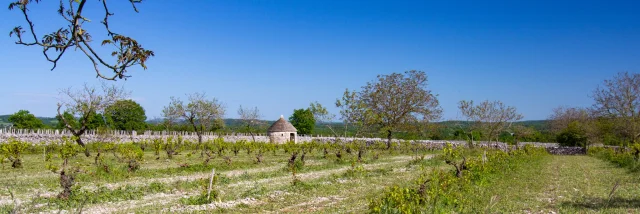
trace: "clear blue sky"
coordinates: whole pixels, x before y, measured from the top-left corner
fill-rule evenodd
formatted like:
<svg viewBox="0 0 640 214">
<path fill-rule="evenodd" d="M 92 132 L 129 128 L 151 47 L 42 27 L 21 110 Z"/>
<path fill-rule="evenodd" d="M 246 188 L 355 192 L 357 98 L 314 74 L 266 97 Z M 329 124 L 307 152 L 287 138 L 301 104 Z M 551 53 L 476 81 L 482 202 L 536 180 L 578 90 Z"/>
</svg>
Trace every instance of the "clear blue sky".
<svg viewBox="0 0 640 214">
<path fill-rule="evenodd" d="M 515 107 L 529 120 L 546 119 L 553 108 L 561 105 L 590 106 L 593 100 L 588 95 L 604 80 L 621 71 L 640 72 L 640 1 L 323 1 L 284 0 L 256 1 L 146 1 L 138 6 L 140 13 L 135 14 L 125 0 L 111 1 L 113 15 L 110 26 L 117 32 L 134 37 L 147 48 L 155 51 L 156 56 L 148 61 L 149 70 L 133 69 L 132 79 L 119 81 L 146 110 L 149 118 L 160 117 L 162 107 L 168 103 L 170 96 L 185 97 L 186 93 L 203 92 L 224 102 L 227 107 L 226 117 L 235 119 L 238 106 L 258 106 L 265 119 L 276 120 L 281 114 L 288 116 L 297 108 L 305 108 L 313 101 L 318 101 L 338 115 L 334 103 L 346 88 L 357 89 L 380 74 L 387 74 L 415 69 L 425 71 L 429 77 L 429 87 L 438 97 L 444 110 L 444 119 L 458 119 L 457 102 L 464 99 L 483 100 L 500 100 Z M 18 10 L 0 12 L 0 30 L 7 32 L 0 37 L 0 76 L 2 88 L 0 95 L 0 114 L 9 114 L 25 108 L 38 116 L 55 116 L 57 89 L 98 83 L 91 65 L 78 51 L 67 54 L 55 71 L 49 71 L 51 64 L 45 61 L 39 48 L 14 45 L 8 33 L 15 25 L 27 25 Z M 61 18 L 56 13 L 57 1 L 45 1 L 31 8 L 37 32 L 41 35 L 62 26 Z M 92 21 L 93 37 L 101 41 L 106 34 L 99 22 L 102 18 L 98 1 L 92 0 L 85 13 Z"/>
</svg>

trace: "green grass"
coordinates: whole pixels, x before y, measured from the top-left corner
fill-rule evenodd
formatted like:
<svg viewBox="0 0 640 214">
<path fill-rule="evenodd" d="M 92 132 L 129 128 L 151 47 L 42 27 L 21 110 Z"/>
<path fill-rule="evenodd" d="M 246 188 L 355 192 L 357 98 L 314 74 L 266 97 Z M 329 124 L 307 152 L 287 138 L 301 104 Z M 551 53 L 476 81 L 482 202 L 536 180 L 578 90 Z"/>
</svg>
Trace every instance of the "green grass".
<svg viewBox="0 0 640 214">
<path fill-rule="evenodd" d="M 569 213 L 617 213 L 640 212 L 640 176 L 634 174 L 598 159 L 586 156 L 550 156 L 541 161 L 535 162 L 514 172 L 496 178 L 478 194 L 474 194 L 475 206 L 487 208 L 490 212 L 503 213 L 548 213 L 552 212 Z M 620 183 L 609 201 L 610 193 L 618 181 Z"/>
</svg>

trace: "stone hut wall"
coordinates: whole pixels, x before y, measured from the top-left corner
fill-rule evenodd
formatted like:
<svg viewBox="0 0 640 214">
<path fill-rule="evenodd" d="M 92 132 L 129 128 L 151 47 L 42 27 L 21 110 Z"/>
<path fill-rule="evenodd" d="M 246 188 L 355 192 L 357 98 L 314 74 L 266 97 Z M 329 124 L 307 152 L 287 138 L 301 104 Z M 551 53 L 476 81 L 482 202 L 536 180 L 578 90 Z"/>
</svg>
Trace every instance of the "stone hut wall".
<svg viewBox="0 0 640 214">
<path fill-rule="evenodd" d="M 299 142 L 298 141 L 297 134 L 296 132 L 271 132 L 267 134 L 271 143 L 277 143 L 282 144 L 288 142 L 290 139 L 291 134 L 293 134 L 295 143 Z"/>
</svg>

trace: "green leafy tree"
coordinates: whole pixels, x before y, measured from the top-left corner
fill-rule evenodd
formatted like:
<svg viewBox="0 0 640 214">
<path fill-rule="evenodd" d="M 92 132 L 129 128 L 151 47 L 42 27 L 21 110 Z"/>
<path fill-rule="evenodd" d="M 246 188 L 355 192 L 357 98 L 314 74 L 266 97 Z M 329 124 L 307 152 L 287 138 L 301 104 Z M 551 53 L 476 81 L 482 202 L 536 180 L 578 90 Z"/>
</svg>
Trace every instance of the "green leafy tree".
<svg viewBox="0 0 640 214">
<path fill-rule="evenodd" d="M 579 123 L 578 121 L 574 121 L 570 123 L 569 123 L 567 127 L 563 131 L 558 134 L 556 139 L 559 144 L 563 146 L 580 146 L 585 147 L 587 142 L 587 138 L 586 133 Z"/>
<path fill-rule="evenodd" d="M 110 118 L 98 113 L 94 113 L 89 120 L 88 125 L 87 123 L 87 128 L 91 130 L 95 130 L 99 128 L 106 128 L 112 126 L 113 122 L 113 121 L 110 120 Z"/>
<path fill-rule="evenodd" d="M 345 123 L 353 124 L 367 131 L 382 133 L 387 136 L 387 148 L 391 148 L 391 140 L 394 133 L 411 131 L 416 132 L 422 129 L 431 121 L 437 120 L 441 117 L 442 113 L 437 97 L 431 91 L 427 89 L 427 75 L 421 71 L 412 70 L 402 73 L 395 73 L 388 75 L 378 75 L 376 81 L 370 82 L 363 86 L 359 92 L 351 92 L 347 89 L 342 99 L 336 101 L 336 106 L 342 109 L 341 115 Z"/>
<path fill-rule="evenodd" d="M 57 129 L 65 129 L 67 124 L 68 125 L 74 128 L 79 128 L 78 122 L 71 113 L 67 112 L 65 112 L 61 115 L 56 115 L 56 118 L 58 122 L 55 127 Z M 64 120 L 63 118 L 64 116 Z M 66 124 L 65 123 L 66 120 Z"/>
<path fill-rule="evenodd" d="M 86 129 L 90 130 L 94 130 L 100 128 L 104 128 L 112 126 L 113 122 L 109 118 L 95 112 L 90 112 L 86 124 Z M 62 117 L 59 115 L 55 116 L 58 122 L 55 128 L 58 129 L 66 129 L 65 121 L 74 129 L 81 129 L 81 121 L 78 120 L 81 118 L 76 118 L 68 112 L 64 112 Z"/>
<path fill-rule="evenodd" d="M 144 108 L 139 104 L 132 100 L 119 100 L 114 103 L 105 109 L 105 116 L 109 118 L 112 122 L 112 129 L 119 130 L 123 130 L 130 131 L 134 130 L 139 131 L 143 130 L 147 128 L 146 121 L 147 117 L 146 117 Z"/>
<path fill-rule="evenodd" d="M 15 128 L 22 129 L 38 129 L 45 128 L 45 126 L 41 120 L 37 118 L 27 110 L 19 110 L 19 111 L 10 116 L 9 115 L 8 121 L 12 123 Z"/>
<path fill-rule="evenodd" d="M 314 115 L 310 109 L 295 109 L 293 115 L 289 117 L 289 120 L 293 126 L 297 129 L 299 135 L 300 134 L 311 134 L 313 131 L 315 127 L 316 119 L 315 121 Z"/>
</svg>

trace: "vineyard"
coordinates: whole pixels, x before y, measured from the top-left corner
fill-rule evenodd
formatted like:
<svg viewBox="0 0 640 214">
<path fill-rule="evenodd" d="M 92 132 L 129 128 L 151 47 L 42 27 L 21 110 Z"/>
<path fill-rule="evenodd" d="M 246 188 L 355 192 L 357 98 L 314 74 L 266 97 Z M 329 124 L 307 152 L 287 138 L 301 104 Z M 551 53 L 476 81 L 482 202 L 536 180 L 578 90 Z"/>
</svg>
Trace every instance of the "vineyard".
<svg viewBox="0 0 640 214">
<path fill-rule="evenodd" d="M 5 212 L 30 213 L 36 212 L 55 213 L 60 211 L 93 213 L 168 212 L 225 212 L 244 213 L 273 211 L 297 213 L 302 212 L 401 212 L 405 213 L 454 211 L 458 212 L 505 211 L 522 211 L 530 208 L 515 198 L 500 198 L 495 187 L 512 181 L 511 176 L 520 176 L 529 169 L 541 170 L 547 162 L 571 156 L 549 156 L 545 149 L 529 145 L 508 151 L 488 148 L 467 148 L 448 143 L 440 150 L 423 143 L 399 142 L 388 149 L 385 142 L 369 142 L 358 140 L 347 142 L 316 142 L 276 144 L 246 141 L 226 142 L 221 138 L 198 143 L 179 136 L 134 142 L 92 142 L 85 148 L 78 146 L 73 139 L 65 137 L 58 141 L 44 144 L 33 144 L 11 139 L 2 144 L 2 170 L 0 198 L 0 211 Z M 638 192 L 638 179 L 627 178 L 617 188 L 617 197 L 631 197 Z M 572 207 L 556 204 L 561 207 L 539 207 L 533 210 L 574 210 L 593 209 L 588 207 Z M 589 189 L 594 196 L 605 197 L 611 189 L 606 187 L 598 191 Z M 519 192 L 535 198 L 546 191 L 537 192 Z M 573 156 L 586 158 L 590 161 L 600 161 L 592 157 Z M 83 153 L 87 148 L 92 156 L 86 157 Z M 614 170 L 620 169 L 603 164 Z M 615 210 L 621 207 L 608 207 Z"/>
</svg>

